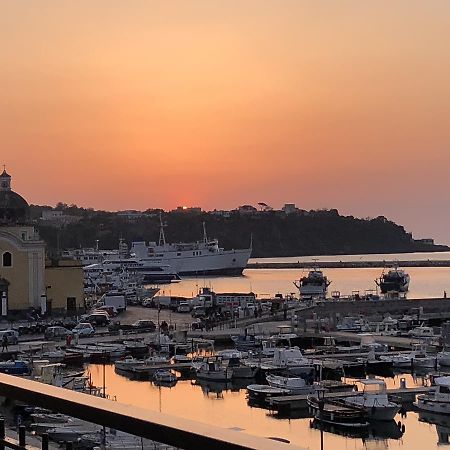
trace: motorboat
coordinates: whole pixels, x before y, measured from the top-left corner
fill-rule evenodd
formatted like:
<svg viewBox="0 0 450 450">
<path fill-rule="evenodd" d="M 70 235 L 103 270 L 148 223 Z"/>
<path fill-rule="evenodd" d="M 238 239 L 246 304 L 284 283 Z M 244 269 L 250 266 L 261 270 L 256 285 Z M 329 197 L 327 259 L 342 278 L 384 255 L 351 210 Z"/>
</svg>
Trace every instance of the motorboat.
<svg viewBox="0 0 450 450">
<path fill-rule="evenodd" d="M 450 352 L 445 350 L 441 351 L 442 352 L 437 353 L 437 359 L 438 363 L 440 366 L 449 367 L 450 365 Z"/>
<path fill-rule="evenodd" d="M 156 370 L 153 377 L 156 382 L 164 383 L 168 383 L 172 384 L 177 382 L 177 376 L 174 374 L 169 370 L 163 369 Z"/>
<path fill-rule="evenodd" d="M 299 375 L 312 373 L 314 370 L 314 366 L 310 360 L 304 356 L 298 347 L 291 348 L 276 348 L 274 354 L 271 365 L 274 368 L 288 370 L 290 373 Z"/>
<path fill-rule="evenodd" d="M 30 365 L 25 361 L 19 360 L 11 361 L 0 361 L 0 373 L 8 374 L 13 375 L 26 375 L 30 373 Z"/>
<path fill-rule="evenodd" d="M 293 283 L 299 289 L 300 297 L 304 299 L 305 298 L 311 298 L 316 297 L 325 298 L 328 290 L 328 287 L 331 283 L 323 273 L 320 269 L 314 269 L 309 271 L 307 276 L 301 278 Z"/>
<path fill-rule="evenodd" d="M 307 397 L 307 402 L 315 420 L 322 423 L 331 424 L 338 427 L 358 429 L 365 428 L 369 426 L 366 409 L 360 406 L 344 404 L 337 400 L 326 399 L 321 400 L 317 397 L 312 395 Z"/>
<path fill-rule="evenodd" d="M 386 355 L 381 355 L 379 360 L 386 361 L 391 361 L 394 368 L 434 368 L 438 365 L 438 360 L 436 356 L 431 356 L 426 354 L 425 350 L 420 346 L 415 346 L 411 352 L 406 354 Z"/>
<path fill-rule="evenodd" d="M 213 381 L 219 381 L 226 382 L 232 380 L 233 370 L 223 365 L 220 358 L 208 358 L 196 366 L 196 375 L 198 379 Z"/>
<path fill-rule="evenodd" d="M 164 226 L 161 219 L 159 242 L 149 242 L 148 245 L 144 242 L 133 242 L 131 248 L 131 253 L 141 260 L 148 264 L 161 265 L 167 265 L 171 267 L 173 271 L 180 275 L 241 275 L 246 266 L 252 250 L 251 245 L 249 249 L 226 250 L 220 247 L 217 239 L 210 239 L 207 237 L 205 224 L 203 224 L 203 240 L 189 243 L 177 243 L 171 244 L 166 242 L 164 231 Z"/>
<path fill-rule="evenodd" d="M 426 394 L 417 395 L 417 401 L 413 404 L 420 410 L 443 414 L 450 414 L 450 376 L 444 376 L 442 377 L 438 377 L 434 379 L 435 388 Z"/>
<path fill-rule="evenodd" d="M 313 385 L 307 385 L 305 380 L 300 377 L 289 377 L 270 374 L 266 374 L 266 379 L 269 385 L 270 386 L 276 388 L 287 389 L 291 395 L 295 395 L 312 394 L 316 391 Z"/>
<path fill-rule="evenodd" d="M 223 361 L 226 363 L 228 369 L 232 370 L 232 380 L 243 379 L 253 379 L 256 375 L 258 371 L 258 368 L 242 364 L 239 357 L 231 357 Z"/>
<path fill-rule="evenodd" d="M 433 328 L 427 326 L 421 325 L 421 326 L 414 328 L 408 332 L 408 336 L 415 338 L 436 338 L 437 336 L 434 332 Z"/>
<path fill-rule="evenodd" d="M 236 349 L 240 351 L 246 351 L 259 348 L 260 346 L 260 342 L 254 335 L 248 334 L 244 334 L 246 335 L 230 336 L 233 341 Z"/>
<path fill-rule="evenodd" d="M 343 398 L 344 403 L 354 406 L 358 406 L 364 408 L 369 419 L 374 420 L 391 421 L 400 410 L 400 406 L 397 404 L 389 401 L 386 389 L 386 385 L 383 380 L 375 379 L 360 380 L 363 387 L 362 395 L 354 395 Z"/>
<path fill-rule="evenodd" d="M 125 359 L 116 361 L 115 364 L 115 369 L 121 371 L 128 371 L 134 369 L 132 368 L 141 367 L 152 366 L 160 364 L 165 364 L 169 363 L 169 359 L 165 356 L 152 356 L 145 359 L 137 359 L 133 357 L 126 357 Z"/>
<path fill-rule="evenodd" d="M 253 402 L 259 404 L 266 404 L 271 398 L 283 396 L 290 395 L 290 391 L 288 389 L 273 387 L 273 386 L 258 384 L 252 384 L 247 386 L 247 397 L 249 402 Z"/>
<path fill-rule="evenodd" d="M 387 272 L 383 272 L 381 276 L 376 281 L 376 283 L 380 288 L 381 293 L 386 294 L 390 292 L 407 292 L 409 288 L 410 280 L 410 276 L 403 270 L 402 270 L 395 267 Z"/>
</svg>

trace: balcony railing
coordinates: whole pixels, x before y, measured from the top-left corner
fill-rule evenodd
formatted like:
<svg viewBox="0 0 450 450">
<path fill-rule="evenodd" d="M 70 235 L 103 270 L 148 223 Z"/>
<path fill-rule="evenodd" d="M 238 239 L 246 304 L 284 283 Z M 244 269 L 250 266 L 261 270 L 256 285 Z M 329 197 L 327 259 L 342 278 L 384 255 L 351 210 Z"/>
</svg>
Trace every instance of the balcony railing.
<svg viewBox="0 0 450 450">
<path fill-rule="evenodd" d="M 269 438 L 257 437 L 241 432 L 217 427 L 137 407 L 116 402 L 21 378 L 0 373 L 0 395 L 6 397 L 61 413 L 93 423 L 118 430 L 182 449 L 191 450 L 243 450 L 247 449 L 276 450 L 295 450 L 300 448 Z M 19 449 L 23 449 L 25 445 L 25 428 L 19 427 L 19 442 L 6 441 L 0 425 L 0 450 L 4 447 Z M 42 448 L 48 448 L 48 437 L 44 436 Z"/>
</svg>

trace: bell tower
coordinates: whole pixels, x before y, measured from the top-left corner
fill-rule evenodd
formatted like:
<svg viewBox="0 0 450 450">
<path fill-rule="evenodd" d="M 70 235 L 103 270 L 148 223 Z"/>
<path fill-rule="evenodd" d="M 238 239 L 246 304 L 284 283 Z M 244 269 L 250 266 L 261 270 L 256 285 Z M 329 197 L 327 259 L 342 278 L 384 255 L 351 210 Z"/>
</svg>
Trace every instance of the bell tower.
<svg viewBox="0 0 450 450">
<path fill-rule="evenodd" d="M 6 168 L 4 165 L 4 169 L 1 175 L 0 176 L 0 191 L 11 191 L 11 176 L 6 172 Z"/>
</svg>

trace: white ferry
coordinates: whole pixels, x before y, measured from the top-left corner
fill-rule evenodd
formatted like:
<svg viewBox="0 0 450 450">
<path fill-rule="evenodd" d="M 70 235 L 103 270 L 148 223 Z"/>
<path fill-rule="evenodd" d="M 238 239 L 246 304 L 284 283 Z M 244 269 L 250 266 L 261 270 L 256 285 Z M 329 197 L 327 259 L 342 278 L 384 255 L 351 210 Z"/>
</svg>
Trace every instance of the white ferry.
<svg viewBox="0 0 450 450">
<path fill-rule="evenodd" d="M 138 259 L 151 261 L 156 265 L 169 265 L 174 271 L 180 275 L 241 275 L 246 266 L 251 254 L 252 248 L 233 250 L 225 250 L 220 247 L 217 239 L 208 239 L 204 224 L 204 237 L 203 241 L 188 243 L 166 243 L 163 226 L 161 222 L 160 236 L 158 244 L 151 242 L 147 245 L 146 242 L 132 242 L 131 252 Z"/>
</svg>

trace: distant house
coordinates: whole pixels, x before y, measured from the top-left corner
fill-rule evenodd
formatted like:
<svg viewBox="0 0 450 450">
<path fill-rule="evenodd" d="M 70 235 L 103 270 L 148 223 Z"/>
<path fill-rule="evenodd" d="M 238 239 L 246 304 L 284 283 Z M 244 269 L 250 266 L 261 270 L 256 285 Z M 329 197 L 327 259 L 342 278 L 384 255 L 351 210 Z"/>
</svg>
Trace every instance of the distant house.
<svg viewBox="0 0 450 450">
<path fill-rule="evenodd" d="M 226 210 L 215 210 L 208 212 L 213 215 L 227 218 L 230 217 L 231 213 L 230 211 Z"/>
<path fill-rule="evenodd" d="M 426 238 L 422 239 L 415 239 L 415 242 L 422 244 L 430 245 L 434 245 L 434 239 L 429 238 Z"/>
<path fill-rule="evenodd" d="M 238 212 L 241 214 L 254 214 L 258 212 L 258 210 L 254 207 L 251 205 L 243 205 L 238 207 Z"/>
<path fill-rule="evenodd" d="M 129 221 L 135 221 L 141 218 L 146 216 L 147 214 L 144 213 L 139 211 L 133 210 L 124 210 L 126 211 L 121 211 L 117 212 L 117 216 L 118 216 L 125 219 Z"/>
<path fill-rule="evenodd" d="M 69 215 L 65 214 L 63 210 L 50 209 L 46 209 L 42 211 L 40 220 L 49 226 L 58 227 L 79 221 L 81 217 L 77 216 Z"/>
<path fill-rule="evenodd" d="M 193 207 L 179 206 L 174 210 L 171 212 L 182 213 L 188 213 L 201 214 L 202 212 L 202 208 L 200 207 Z"/>
<path fill-rule="evenodd" d="M 286 215 L 296 213 L 298 210 L 295 204 L 291 203 L 287 203 L 283 206 L 282 210 Z"/>
</svg>

